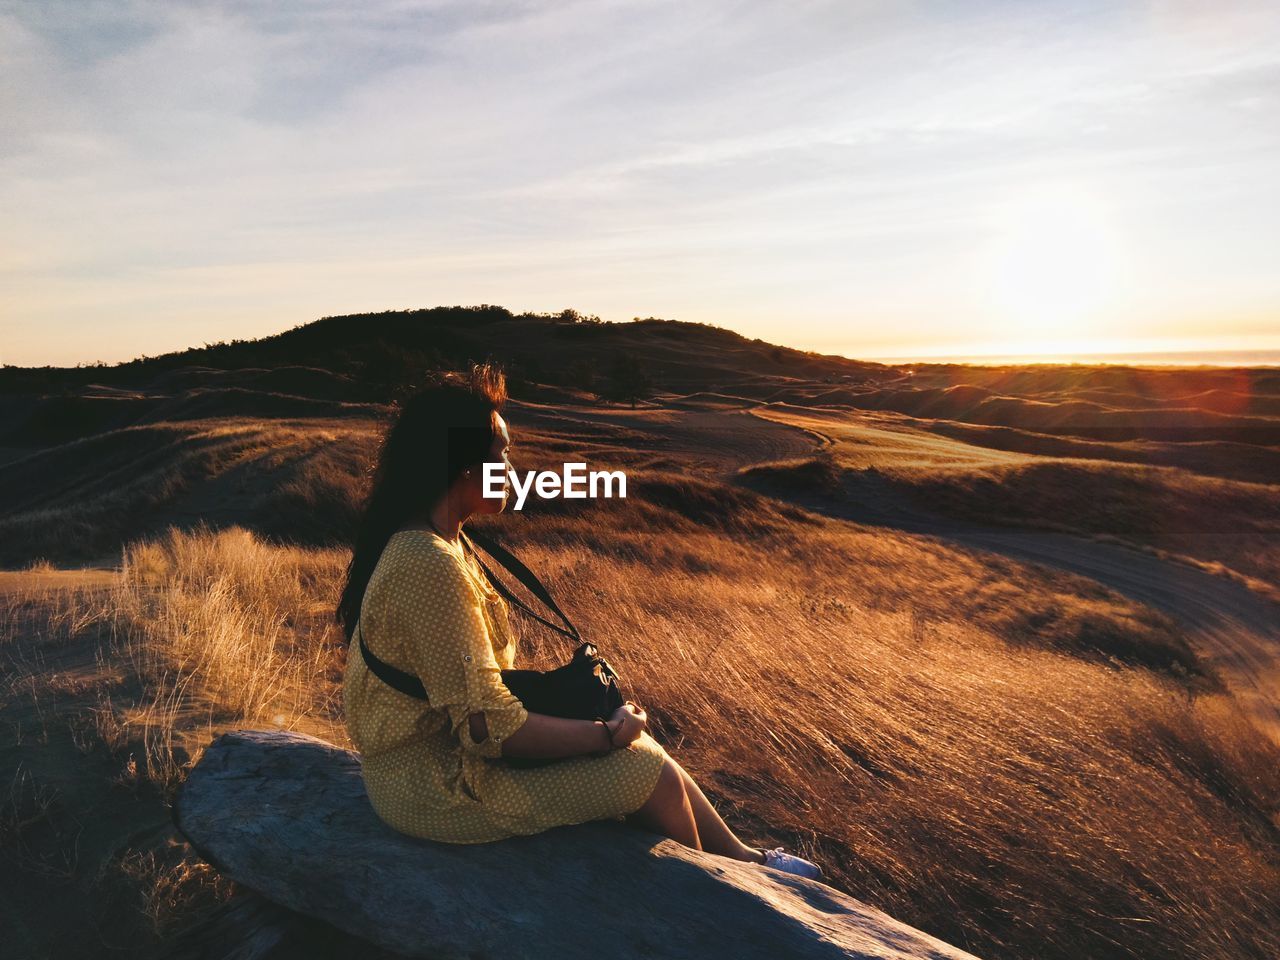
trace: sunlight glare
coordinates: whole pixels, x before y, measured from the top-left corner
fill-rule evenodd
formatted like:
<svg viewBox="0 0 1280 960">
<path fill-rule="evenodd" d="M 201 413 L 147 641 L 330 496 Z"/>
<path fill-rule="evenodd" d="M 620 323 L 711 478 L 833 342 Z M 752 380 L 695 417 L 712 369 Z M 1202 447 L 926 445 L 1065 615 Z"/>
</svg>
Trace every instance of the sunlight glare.
<svg viewBox="0 0 1280 960">
<path fill-rule="evenodd" d="M 1070 337 L 1100 333 L 1098 311 L 1113 299 L 1119 267 L 1119 250 L 1114 231 L 1101 204 L 1090 193 L 1073 187 L 1044 187 L 1013 200 L 999 215 L 995 242 L 987 249 L 983 271 L 988 283 L 987 296 L 1005 336 L 1018 340 Z"/>
</svg>

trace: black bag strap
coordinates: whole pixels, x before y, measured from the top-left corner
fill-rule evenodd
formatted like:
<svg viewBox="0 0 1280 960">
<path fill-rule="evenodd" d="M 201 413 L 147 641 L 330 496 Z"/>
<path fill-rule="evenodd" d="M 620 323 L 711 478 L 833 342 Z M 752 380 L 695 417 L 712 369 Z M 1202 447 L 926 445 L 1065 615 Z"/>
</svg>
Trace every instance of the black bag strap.
<svg viewBox="0 0 1280 960">
<path fill-rule="evenodd" d="M 360 650 L 367 666 L 377 677 L 399 692 L 420 700 L 427 700 L 428 696 L 425 687 L 417 676 L 399 669 L 375 656 L 366 645 L 362 633 L 361 624 L 357 623 Z"/>
<path fill-rule="evenodd" d="M 485 535 L 476 532 L 464 533 L 460 529 L 460 538 L 472 548 L 472 553 L 490 583 L 509 601 L 518 606 L 528 614 L 551 629 L 580 643 L 584 642 L 578 630 L 555 602 L 550 593 L 532 571 L 512 553 Z M 474 548 L 477 543 L 482 547 L 563 621 L 568 631 L 547 620 L 531 609 L 502 583 L 476 553 Z"/>
</svg>

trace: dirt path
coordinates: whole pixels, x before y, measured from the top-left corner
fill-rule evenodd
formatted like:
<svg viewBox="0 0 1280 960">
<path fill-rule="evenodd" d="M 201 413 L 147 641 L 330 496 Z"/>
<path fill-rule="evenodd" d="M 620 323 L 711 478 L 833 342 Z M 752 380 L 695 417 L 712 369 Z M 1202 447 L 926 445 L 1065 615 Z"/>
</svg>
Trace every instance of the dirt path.
<svg viewBox="0 0 1280 960">
<path fill-rule="evenodd" d="M 970 527 L 952 527 L 934 530 L 918 529 L 956 543 L 1085 575 L 1123 594 L 1171 615 L 1183 628 L 1194 648 L 1227 682 L 1245 710 L 1274 739 L 1280 743 L 1280 607 L 1239 584 L 1192 567 L 1130 549 L 1058 533 Z"/>
<path fill-rule="evenodd" d="M 741 467 L 760 462 L 809 455 L 816 441 L 804 432 L 786 424 L 776 423 L 751 415 L 748 408 L 736 409 L 722 404 L 690 402 L 676 406 L 628 408 L 618 407 L 555 406 L 513 401 L 509 418 L 515 441 L 521 428 L 532 428 L 591 443 L 626 445 L 630 449 L 670 455 L 684 469 L 693 469 L 723 477 Z"/>
</svg>

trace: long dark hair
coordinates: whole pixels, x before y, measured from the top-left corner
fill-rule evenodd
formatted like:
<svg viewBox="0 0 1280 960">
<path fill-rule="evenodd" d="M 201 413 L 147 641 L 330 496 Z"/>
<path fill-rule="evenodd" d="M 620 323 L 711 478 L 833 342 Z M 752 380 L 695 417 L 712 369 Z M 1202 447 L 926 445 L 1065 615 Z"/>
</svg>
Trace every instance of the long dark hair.
<svg viewBox="0 0 1280 960">
<path fill-rule="evenodd" d="M 346 581 L 334 618 L 342 625 L 347 643 L 352 638 L 365 590 L 386 544 L 398 528 L 429 510 L 464 470 L 488 459 L 496 433 L 494 413 L 501 413 L 507 398 L 506 376 L 498 364 L 489 361 L 473 365 L 462 379 L 445 374 L 434 375 L 425 387 L 401 401 L 380 443 L 369 492 L 358 527 Z"/>
</svg>

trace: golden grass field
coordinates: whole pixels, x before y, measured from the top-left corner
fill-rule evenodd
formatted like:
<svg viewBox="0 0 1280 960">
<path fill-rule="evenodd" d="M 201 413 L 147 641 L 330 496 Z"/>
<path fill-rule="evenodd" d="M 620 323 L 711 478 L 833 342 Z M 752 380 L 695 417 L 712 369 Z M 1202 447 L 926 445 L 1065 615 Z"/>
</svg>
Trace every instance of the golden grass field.
<svg viewBox="0 0 1280 960">
<path fill-rule="evenodd" d="M 749 843 L 783 844 L 822 861 L 831 884 L 927 932 L 985 958 L 1267 958 L 1280 956 L 1280 742 L 1267 721 L 1277 688 L 1245 689 L 1278 654 L 1243 611 L 1234 643 L 1253 645 L 1235 661 L 1167 612 L 1092 577 L 965 541 L 963 524 L 997 520 L 1006 527 L 1076 533 L 1244 592 L 1265 611 L 1276 596 L 1276 485 L 1173 466 L 992 447 L 902 413 L 674 397 L 636 410 L 515 403 L 506 415 L 529 468 L 580 458 L 628 470 L 628 501 L 549 502 L 483 522 L 538 570 L 648 710 L 652 729 Z M 148 439 L 105 434 L 6 467 L 47 485 L 87 456 L 98 465 L 68 499 L 0 518 L 0 531 L 23 542 L 32 561 L 0 574 L 4 768 L 12 777 L 0 814 L 0 843 L 8 864 L 0 899 L 10 942 L 41 956 L 162 955 L 176 937 L 234 894 L 234 887 L 178 841 L 165 803 L 215 733 L 248 725 L 300 730 L 348 747 L 339 699 L 345 654 L 332 614 L 349 554 L 343 546 L 290 543 L 262 519 L 318 529 L 356 509 L 379 422 L 358 417 L 205 419 L 144 425 Z M 521 666 L 549 667 L 567 654 L 555 638 L 521 620 Z M 955 539 L 919 527 L 922 505 L 957 522 Z M 66 538 L 83 538 L 85 569 L 39 559 L 63 555 Z M 133 536 L 128 528 L 146 504 L 161 510 Z"/>
</svg>

